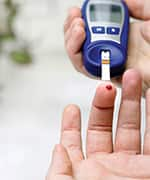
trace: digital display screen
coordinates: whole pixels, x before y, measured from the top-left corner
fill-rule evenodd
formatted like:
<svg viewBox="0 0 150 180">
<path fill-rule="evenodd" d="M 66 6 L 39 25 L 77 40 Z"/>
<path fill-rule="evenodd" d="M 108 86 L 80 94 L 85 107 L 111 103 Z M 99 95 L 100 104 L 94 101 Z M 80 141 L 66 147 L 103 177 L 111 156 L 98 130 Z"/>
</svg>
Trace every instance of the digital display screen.
<svg viewBox="0 0 150 180">
<path fill-rule="evenodd" d="M 90 19 L 93 23 L 94 21 L 97 22 L 97 21 L 104 22 L 109 22 L 118 23 L 120 24 L 122 20 L 122 11 L 121 6 L 117 5 L 101 4 L 92 4 L 94 5 L 90 5 Z"/>
</svg>

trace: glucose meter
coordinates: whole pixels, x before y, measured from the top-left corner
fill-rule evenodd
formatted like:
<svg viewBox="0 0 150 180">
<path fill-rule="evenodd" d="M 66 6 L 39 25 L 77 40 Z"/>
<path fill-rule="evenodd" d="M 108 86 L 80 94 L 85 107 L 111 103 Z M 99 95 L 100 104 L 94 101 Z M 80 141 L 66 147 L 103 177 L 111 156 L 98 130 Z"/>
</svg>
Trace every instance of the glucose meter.
<svg viewBox="0 0 150 180">
<path fill-rule="evenodd" d="M 85 0 L 82 9 L 82 15 L 85 22 L 86 38 L 83 47 L 83 55 L 84 63 L 85 67 L 89 73 L 95 76 L 100 77 L 104 80 L 110 80 L 111 77 L 115 77 L 121 75 L 125 69 L 125 65 L 127 57 L 128 38 L 129 26 L 129 14 L 127 6 L 123 0 Z"/>
</svg>

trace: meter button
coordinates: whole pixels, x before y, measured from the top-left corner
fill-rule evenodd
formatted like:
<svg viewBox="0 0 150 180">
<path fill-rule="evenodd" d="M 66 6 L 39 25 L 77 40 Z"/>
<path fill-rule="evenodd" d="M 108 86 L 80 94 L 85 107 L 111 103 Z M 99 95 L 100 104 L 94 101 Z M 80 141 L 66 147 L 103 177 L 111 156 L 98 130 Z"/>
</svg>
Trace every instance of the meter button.
<svg viewBox="0 0 150 180">
<path fill-rule="evenodd" d="M 92 27 L 92 32 L 96 34 L 105 34 L 105 27 L 99 26 L 95 27 Z"/>
<path fill-rule="evenodd" d="M 120 28 L 112 27 L 108 27 L 107 30 L 107 34 L 114 35 L 119 35 L 120 31 Z"/>
</svg>

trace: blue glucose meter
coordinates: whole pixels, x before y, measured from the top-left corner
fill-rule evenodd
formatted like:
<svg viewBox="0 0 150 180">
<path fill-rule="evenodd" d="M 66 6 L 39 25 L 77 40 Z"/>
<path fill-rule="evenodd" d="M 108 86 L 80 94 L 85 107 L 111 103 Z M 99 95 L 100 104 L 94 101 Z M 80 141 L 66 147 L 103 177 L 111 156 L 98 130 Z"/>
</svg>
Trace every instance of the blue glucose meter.
<svg viewBox="0 0 150 180">
<path fill-rule="evenodd" d="M 83 47 L 83 55 L 84 63 L 85 67 L 89 73 L 95 76 L 100 77 L 108 81 L 110 77 L 115 77 L 121 75 L 125 69 L 125 65 L 127 57 L 128 38 L 129 26 L 129 14 L 127 6 L 123 0 L 85 0 L 82 9 L 82 15 L 85 22 L 86 38 Z"/>
</svg>

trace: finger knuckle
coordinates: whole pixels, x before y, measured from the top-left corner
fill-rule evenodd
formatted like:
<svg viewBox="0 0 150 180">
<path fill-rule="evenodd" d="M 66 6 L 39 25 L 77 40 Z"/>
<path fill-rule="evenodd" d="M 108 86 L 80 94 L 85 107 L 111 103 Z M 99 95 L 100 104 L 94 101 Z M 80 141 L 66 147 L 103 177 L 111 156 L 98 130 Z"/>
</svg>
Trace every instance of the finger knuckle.
<svg viewBox="0 0 150 180">
<path fill-rule="evenodd" d="M 132 120 L 124 122 L 120 125 L 120 127 L 118 128 L 123 129 L 127 129 L 132 130 L 139 131 L 139 127 L 138 123 L 134 122 L 131 122 Z"/>
<path fill-rule="evenodd" d="M 72 27 L 78 25 L 83 27 L 84 26 L 84 22 L 82 18 L 78 17 L 77 17 L 73 19 L 72 23 Z"/>
</svg>

